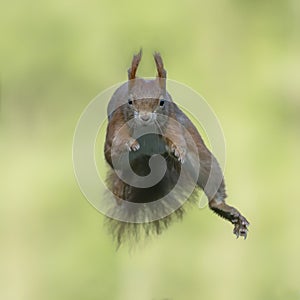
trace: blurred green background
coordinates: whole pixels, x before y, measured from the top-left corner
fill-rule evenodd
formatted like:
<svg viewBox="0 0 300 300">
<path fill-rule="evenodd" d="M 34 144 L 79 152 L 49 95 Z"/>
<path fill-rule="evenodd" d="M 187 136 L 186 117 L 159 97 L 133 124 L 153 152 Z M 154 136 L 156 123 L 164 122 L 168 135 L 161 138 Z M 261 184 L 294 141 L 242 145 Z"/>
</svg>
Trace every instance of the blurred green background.
<svg viewBox="0 0 300 300">
<path fill-rule="evenodd" d="M 226 0 L 208 1 L 67 1 L 2 1 L 0 12 L 1 22 L 1 146 L 0 150 L 1 170 L 1 196 L 0 299 L 110 299 L 115 300 L 210 299 L 300 299 L 300 293 L 300 191 L 299 187 L 300 111 L 300 4 L 299 0 L 265 1 Z M 208 208 L 191 210 L 181 222 L 174 224 L 160 236 L 132 251 L 125 247 L 116 252 L 113 243 L 103 227 L 103 216 L 92 207 L 80 192 L 73 173 L 72 160 L 72 139 L 77 120 L 85 107 L 101 90 L 126 79 L 126 72 L 132 56 L 142 46 L 145 51 L 139 74 L 143 76 L 154 76 L 152 52 L 158 50 L 162 53 L 169 77 L 189 85 L 205 97 L 216 113 L 222 125 L 227 145 L 227 156 L 225 174 L 229 196 L 228 201 L 241 209 L 251 222 L 248 240 L 236 240 L 232 234 L 232 226 L 211 213 Z"/>
</svg>

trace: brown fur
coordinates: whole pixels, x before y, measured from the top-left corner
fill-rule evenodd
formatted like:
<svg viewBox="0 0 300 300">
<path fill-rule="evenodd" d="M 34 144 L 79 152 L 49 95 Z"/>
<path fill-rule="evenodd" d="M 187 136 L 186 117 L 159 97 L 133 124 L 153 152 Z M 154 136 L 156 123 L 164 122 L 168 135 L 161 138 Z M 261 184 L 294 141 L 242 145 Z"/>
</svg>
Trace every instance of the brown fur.
<svg viewBox="0 0 300 300">
<path fill-rule="evenodd" d="M 124 205 L 124 215 L 137 212 L 126 211 L 126 202 L 141 203 L 148 203 L 159 199 L 172 189 L 178 178 L 183 163 L 190 166 L 189 170 L 193 173 L 193 169 L 199 158 L 200 164 L 200 169 L 197 182 L 198 187 L 203 189 L 209 201 L 209 207 L 219 215 L 234 224 L 234 233 L 238 236 L 242 235 L 246 239 L 248 222 L 237 210 L 225 203 L 226 193 L 223 175 L 218 163 L 212 153 L 208 150 L 196 128 L 189 119 L 172 100 L 166 89 L 166 73 L 160 53 L 154 54 L 158 75 L 157 79 L 149 80 L 136 78 L 136 73 L 141 57 L 141 51 L 133 57 L 132 64 L 128 71 L 129 81 L 116 90 L 108 106 L 108 124 L 104 151 L 106 160 L 112 168 L 108 177 L 108 184 L 119 205 Z M 152 155 L 159 153 L 167 159 L 167 171 L 161 182 L 150 188 L 135 188 L 123 182 L 117 175 L 113 167 L 113 159 L 118 161 L 122 155 L 131 151 L 131 166 L 134 172 L 140 176 L 145 176 L 149 171 L 148 161 Z M 160 233 L 162 229 L 167 227 L 173 218 L 181 218 L 184 211 L 183 204 L 172 214 L 160 220 L 140 224 L 123 222 L 111 219 L 108 223 L 112 233 L 119 245 L 133 237 L 138 240 L 140 229 L 147 235 L 151 233 Z M 157 126 L 157 134 L 147 139 L 140 138 L 134 139 L 134 132 L 143 126 L 150 126 L 149 124 Z M 181 192 L 172 201 L 180 201 L 184 194 L 184 185 Z M 187 185 L 191 173 L 184 174 Z M 196 192 L 190 198 L 195 201 Z M 184 133 L 184 128 L 189 132 L 190 136 Z M 125 172 L 121 165 L 116 167 Z M 163 210 L 163 202 L 158 209 Z M 131 120 L 133 126 L 127 124 Z M 196 149 L 192 146 L 196 144 Z"/>
</svg>

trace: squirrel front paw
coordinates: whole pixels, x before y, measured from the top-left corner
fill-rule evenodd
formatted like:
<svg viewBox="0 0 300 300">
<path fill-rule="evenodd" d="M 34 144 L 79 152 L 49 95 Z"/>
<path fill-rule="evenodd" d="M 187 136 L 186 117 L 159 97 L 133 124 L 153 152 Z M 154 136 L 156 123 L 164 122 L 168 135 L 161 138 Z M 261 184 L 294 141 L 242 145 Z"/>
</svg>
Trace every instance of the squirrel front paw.
<svg viewBox="0 0 300 300">
<path fill-rule="evenodd" d="M 127 149 L 130 151 L 134 151 L 134 152 L 140 149 L 140 146 L 138 142 L 136 141 L 138 140 L 136 140 L 132 138 L 132 139 L 129 140 L 126 144 Z"/>
<path fill-rule="evenodd" d="M 183 164 L 185 160 L 186 154 L 186 148 L 184 147 L 173 144 L 172 144 L 170 148 L 171 151 L 178 160 L 180 162 Z"/>
</svg>

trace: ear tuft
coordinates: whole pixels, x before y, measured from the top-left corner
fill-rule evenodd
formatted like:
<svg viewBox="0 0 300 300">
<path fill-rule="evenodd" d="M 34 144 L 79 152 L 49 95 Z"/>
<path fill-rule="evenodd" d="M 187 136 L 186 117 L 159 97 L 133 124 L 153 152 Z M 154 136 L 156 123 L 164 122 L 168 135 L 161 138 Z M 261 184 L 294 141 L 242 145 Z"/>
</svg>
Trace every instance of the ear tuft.
<svg viewBox="0 0 300 300">
<path fill-rule="evenodd" d="M 131 66 L 128 70 L 128 80 L 136 79 L 135 78 L 137 69 L 141 59 L 142 55 L 142 49 L 140 49 L 139 53 L 133 56 L 133 57 L 132 61 Z"/>
<path fill-rule="evenodd" d="M 160 53 L 156 52 L 154 54 L 154 58 L 156 65 L 159 79 L 160 78 L 166 78 L 167 73 L 165 69 L 164 68 L 163 61 L 161 57 Z"/>
</svg>

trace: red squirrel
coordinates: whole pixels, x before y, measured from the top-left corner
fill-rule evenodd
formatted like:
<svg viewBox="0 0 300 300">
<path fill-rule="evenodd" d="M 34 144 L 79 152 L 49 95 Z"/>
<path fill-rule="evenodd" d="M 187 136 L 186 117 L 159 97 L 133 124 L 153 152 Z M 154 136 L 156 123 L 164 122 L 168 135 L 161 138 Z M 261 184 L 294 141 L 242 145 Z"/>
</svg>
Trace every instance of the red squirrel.
<svg viewBox="0 0 300 300">
<path fill-rule="evenodd" d="M 247 237 L 249 221 L 235 208 L 228 205 L 225 201 L 226 196 L 224 178 L 220 167 L 216 159 L 206 146 L 198 131 L 186 114 L 174 103 L 166 88 L 166 73 L 160 53 L 155 53 L 154 58 L 157 70 L 157 77 L 153 79 L 144 79 L 135 77 L 142 55 L 141 51 L 132 58 L 131 66 L 128 71 L 128 81 L 116 90 L 111 99 L 108 106 L 108 123 L 104 151 L 106 160 L 111 167 L 107 182 L 121 210 L 123 204 L 126 211 L 126 203 L 135 203 L 142 204 L 154 202 L 168 194 L 174 187 L 178 181 L 180 173 L 184 166 L 188 166 L 186 173 L 195 171 L 195 166 L 201 165 L 197 170 L 194 191 L 187 202 L 195 201 L 197 197 L 195 191 L 199 188 L 203 190 L 207 196 L 210 209 L 220 216 L 229 221 L 234 225 L 233 233 L 237 236 Z M 184 204 L 180 203 L 181 195 L 179 192 L 171 201 L 179 201 L 179 205 L 170 214 L 166 214 L 162 219 L 147 220 L 135 222 L 123 220 L 116 220 L 110 219 L 110 230 L 120 244 L 130 237 L 136 237 L 142 229 L 146 234 L 153 233 L 159 233 L 168 226 L 174 216 L 180 218 L 184 211 Z M 150 171 L 149 162 L 150 158 L 158 153 L 166 159 L 166 171 L 162 179 L 151 187 L 136 187 L 119 176 L 127 172 L 120 158 L 125 155 L 129 156 L 130 167 L 134 173 L 141 177 L 148 175 Z M 142 129 L 151 127 L 155 129 L 149 134 L 140 137 L 135 133 Z M 188 179 L 189 174 L 185 174 L 187 179 L 181 187 L 182 193 L 191 180 Z M 162 211 L 166 209 L 167 204 L 161 203 L 155 209 Z M 142 205 L 141 210 L 146 207 Z"/>
</svg>

